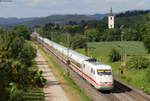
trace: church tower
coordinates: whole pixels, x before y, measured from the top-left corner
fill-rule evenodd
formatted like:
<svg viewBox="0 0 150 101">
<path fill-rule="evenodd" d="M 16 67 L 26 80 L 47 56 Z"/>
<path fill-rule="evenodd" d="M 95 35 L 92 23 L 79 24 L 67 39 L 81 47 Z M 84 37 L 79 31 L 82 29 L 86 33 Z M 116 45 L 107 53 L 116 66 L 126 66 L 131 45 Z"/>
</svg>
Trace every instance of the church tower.
<svg viewBox="0 0 150 101">
<path fill-rule="evenodd" d="M 113 29 L 114 27 L 114 17 L 112 11 L 112 7 L 110 10 L 110 13 L 108 17 L 108 27 L 109 29 Z"/>
</svg>

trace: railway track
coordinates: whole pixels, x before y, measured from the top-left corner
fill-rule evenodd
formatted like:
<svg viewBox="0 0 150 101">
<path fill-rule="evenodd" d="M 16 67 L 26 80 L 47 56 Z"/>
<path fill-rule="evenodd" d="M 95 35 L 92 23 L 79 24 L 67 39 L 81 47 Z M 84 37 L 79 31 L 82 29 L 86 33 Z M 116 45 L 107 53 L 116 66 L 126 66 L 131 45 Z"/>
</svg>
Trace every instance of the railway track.
<svg viewBox="0 0 150 101">
<path fill-rule="evenodd" d="M 63 69 L 69 68 L 69 73 L 71 77 L 80 88 L 82 90 L 93 100 L 91 101 L 150 101 L 150 96 L 146 95 L 146 96 L 132 89 L 126 85 L 116 80 L 115 81 L 114 86 L 115 86 L 113 90 L 109 91 L 99 91 L 97 90 L 89 83 L 79 75 L 71 69 L 63 62 L 65 61 L 60 60 L 60 58 L 56 56 L 57 55 L 52 52 L 55 51 L 53 48 L 44 44 L 38 43 L 48 54 L 52 56 L 54 60 L 56 60 L 57 63 L 61 65 Z M 57 54 L 59 54 L 58 52 Z"/>
</svg>

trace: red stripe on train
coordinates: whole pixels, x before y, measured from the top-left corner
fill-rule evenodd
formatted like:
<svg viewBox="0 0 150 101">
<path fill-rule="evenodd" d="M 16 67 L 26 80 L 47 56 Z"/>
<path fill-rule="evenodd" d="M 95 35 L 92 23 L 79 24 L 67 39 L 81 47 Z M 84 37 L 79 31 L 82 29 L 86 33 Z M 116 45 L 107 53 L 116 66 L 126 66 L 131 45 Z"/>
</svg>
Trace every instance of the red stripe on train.
<svg viewBox="0 0 150 101">
<path fill-rule="evenodd" d="M 94 82 L 97 86 L 112 86 L 112 84 L 97 84 L 96 81 L 86 74 L 82 71 L 76 66 L 72 63 L 71 65 L 76 69 L 83 74 L 89 79 Z"/>
</svg>

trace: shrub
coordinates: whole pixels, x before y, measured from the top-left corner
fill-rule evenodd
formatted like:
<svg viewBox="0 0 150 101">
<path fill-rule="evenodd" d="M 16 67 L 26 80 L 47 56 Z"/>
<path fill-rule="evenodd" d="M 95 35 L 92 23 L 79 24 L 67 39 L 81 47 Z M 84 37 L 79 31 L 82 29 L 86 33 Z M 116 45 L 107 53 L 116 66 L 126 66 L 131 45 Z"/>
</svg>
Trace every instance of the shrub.
<svg viewBox="0 0 150 101">
<path fill-rule="evenodd" d="M 141 69 L 143 69 L 148 68 L 149 64 L 149 59 L 142 57 L 136 57 L 138 56 L 130 58 L 127 62 L 127 68 Z"/>
<path fill-rule="evenodd" d="M 109 54 L 109 61 L 112 62 L 118 61 L 121 60 L 121 55 L 119 51 L 115 49 L 112 49 Z"/>
<path fill-rule="evenodd" d="M 18 89 L 16 84 L 14 83 L 10 83 L 11 88 L 9 89 L 10 95 L 10 97 L 8 101 L 24 101 L 24 99 L 22 95 L 23 95 L 23 91 Z"/>
<path fill-rule="evenodd" d="M 28 75 L 30 79 L 30 81 L 33 81 L 29 83 L 31 84 L 29 85 L 38 86 L 43 86 L 46 81 L 46 79 L 44 79 L 44 77 L 42 75 L 43 72 L 41 71 L 35 71 L 34 70 L 30 71 L 30 74 Z"/>
<path fill-rule="evenodd" d="M 149 69 L 148 69 L 146 74 L 147 80 L 150 84 L 150 67 L 149 65 Z"/>
<path fill-rule="evenodd" d="M 87 39 L 82 35 L 78 35 L 78 34 L 74 36 L 71 40 L 71 48 L 75 49 L 82 48 L 86 48 L 87 46 L 86 41 L 87 43 Z"/>
</svg>

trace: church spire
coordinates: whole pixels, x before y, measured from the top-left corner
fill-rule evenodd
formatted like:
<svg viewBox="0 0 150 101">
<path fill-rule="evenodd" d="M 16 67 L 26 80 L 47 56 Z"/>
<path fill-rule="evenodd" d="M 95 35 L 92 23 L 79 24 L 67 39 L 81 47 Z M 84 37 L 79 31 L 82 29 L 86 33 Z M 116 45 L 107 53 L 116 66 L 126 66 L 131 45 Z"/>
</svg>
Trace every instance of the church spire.
<svg viewBox="0 0 150 101">
<path fill-rule="evenodd" d="M 110 14 L 108 15 L 113 16 L 112 9 L 111 7 L 110 10 Z"/>
</svg>

